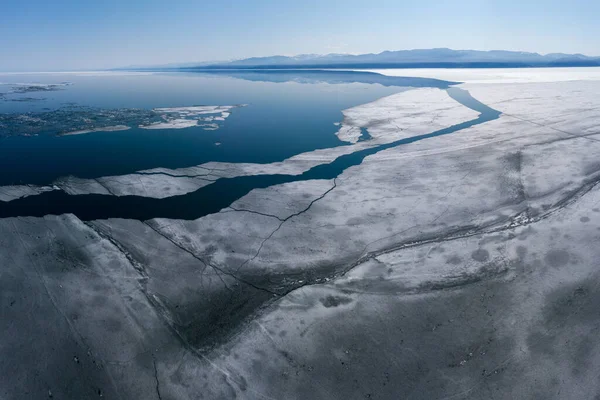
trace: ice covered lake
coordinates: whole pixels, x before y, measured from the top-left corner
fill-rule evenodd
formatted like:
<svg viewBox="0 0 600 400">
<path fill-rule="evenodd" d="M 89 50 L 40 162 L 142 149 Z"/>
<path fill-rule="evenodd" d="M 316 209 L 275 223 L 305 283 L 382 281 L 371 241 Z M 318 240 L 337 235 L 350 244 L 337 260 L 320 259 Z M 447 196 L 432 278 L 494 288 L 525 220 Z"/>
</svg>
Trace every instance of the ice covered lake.
<svg viewBox="0 0 600 400">
<path fill-rule="evenodd" d="M 506 70 L 381 71 L 377 73 L 300 71 L 203 74 L 147 73 L 2 75 L 0 154 L 4 162 L 0 198 L 0 307 L 5 323 L 0 343 L 0 366 L 9 397 L 60 398 L 191 398 L 288 399 L 597 398 L 600 343 L 597 339 L 600 218 L 600 72 L 587 69 Z"/>
</svg>

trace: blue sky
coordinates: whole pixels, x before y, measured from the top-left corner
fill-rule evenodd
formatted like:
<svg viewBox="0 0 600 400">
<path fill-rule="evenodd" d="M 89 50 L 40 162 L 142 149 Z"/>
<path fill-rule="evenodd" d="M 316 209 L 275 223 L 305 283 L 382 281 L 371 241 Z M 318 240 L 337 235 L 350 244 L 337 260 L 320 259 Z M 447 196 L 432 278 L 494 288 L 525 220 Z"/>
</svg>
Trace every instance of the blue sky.
<svg viewBox="0 0 600 400">
<path fill-rule="evenodd" d="M 543 53 L 556 52 L 581 53 L 600 56 L 600 25 L 596 22 L 600 13 L 600 0 L 455 0 L 451 1 L 429 0 L 321 0 L 317 1 L 259 0 L 195 0 L 1 0 L 0 11 L 0 71 L 94 69 L 133 65 L 146 65 L 209 60 L 222 60 L 279 54 L 290 55 L 305 53 L 365 53 L 418 48 L 447 47 L 457 49 L 498 49 L 531 51 Z"/>
</svg>

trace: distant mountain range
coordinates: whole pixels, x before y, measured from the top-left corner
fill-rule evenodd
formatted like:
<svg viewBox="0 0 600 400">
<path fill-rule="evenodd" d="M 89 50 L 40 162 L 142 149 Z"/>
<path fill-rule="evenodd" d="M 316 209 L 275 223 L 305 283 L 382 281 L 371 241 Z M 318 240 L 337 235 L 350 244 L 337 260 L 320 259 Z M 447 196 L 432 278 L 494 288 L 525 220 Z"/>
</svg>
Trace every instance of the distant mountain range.
<svg viewBox="0 0 600 400">
<path fill-rule="evenodd" d="M 217 62 L 189 63 L 169 66 L 170 68 L 185 69 L 285 69 L 310 68 L 473 68 L 480 67 L 484 68 L 505 67 L 543 67 L 600 66 L 600 57 L 592 57 L 581 54 L 573 54 L 555 53 L 543 55 L 536 53 L 499 50 L 487 51 L 465 50 L 455 50 L 444 48 L 429 49 L 386 51 L 376 54 L 363 54 L 359 55 L 341 54 L 329 54 L 323 55 L 307 54 L 289 57 L 285 56 L 257 57 L 225 62 Z"/>
</svg>

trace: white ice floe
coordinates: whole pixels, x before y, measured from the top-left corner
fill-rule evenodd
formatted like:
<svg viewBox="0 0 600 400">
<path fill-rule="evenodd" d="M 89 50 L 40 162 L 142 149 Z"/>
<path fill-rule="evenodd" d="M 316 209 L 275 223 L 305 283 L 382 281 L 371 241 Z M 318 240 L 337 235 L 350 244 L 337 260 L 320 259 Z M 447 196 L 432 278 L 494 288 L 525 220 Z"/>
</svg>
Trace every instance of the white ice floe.
<svg viewBox="0 0 600 400">
<path fill-rule="evenodd" d="M 158 198 L 162 198 L 185 194 L 196 190 L 201 187 L 212 183 L 211 177 L 182 177 L 174 178 L 167 175 L 159 174 L 127 174 L 129 175 L 111 176 L 94 179 L 83 179 L 71 177 L 58 180 L 55 185 L 67 193 L 72 195 L 89 194 L 91 193 L 118 196 L 124 196 L 131 195 Z"/>
<path fill-rule="evenodd" d="M 190 116 L 222 113 L 230 110 L 236 106 L 191 106 L 189 107 L 184 107 L 162 108 L 155 108 L 154 111 L 161 113 L 175 113 L 184 116 Z"/>
<path fill-rule="evenodd" d="M 96 132 L 109 132 L 129 130 L 130 128 L 129 126 L 123 125 L 115 125 L 117 126 L 112 126 L 81 130 L 73 131 L 60 134 L 57 136 L 63 136 L 78 135 L 91 133 Z"/>
<path fill-rule="evenodd" d="M 362 133 L 360 127 L 356 127 L 352 126 L 342 125 L 336 134 L 338 136 L 339 140 L 350 143 L 357 143 Z"/>
<path fill-rule="evenodd" d="M 157 122 L 147 125 L 140 125 L 139 127 L 143 129 L 180 129 L 192 127 L 198 125 L 198 120 L 190 119 L 177 118 L 161 122 Z"/>
<path fill-rule="evenodd" d="M 215 130 L 219 129 L 219 125 L 215 123 L 202 124 L 201 122 L 212 122 L 217 121 L 221 122 L 231 115 L 230 110 L 238 106 L 193 106 L 189 107 L 156 108 L 152 110 L 162 114 L 163 121 L 156 122 L 146 125 L 138 126 L 143 129 L 182 129 L 197 126 L 201 126 L 205 130 Z"/>
</svg>

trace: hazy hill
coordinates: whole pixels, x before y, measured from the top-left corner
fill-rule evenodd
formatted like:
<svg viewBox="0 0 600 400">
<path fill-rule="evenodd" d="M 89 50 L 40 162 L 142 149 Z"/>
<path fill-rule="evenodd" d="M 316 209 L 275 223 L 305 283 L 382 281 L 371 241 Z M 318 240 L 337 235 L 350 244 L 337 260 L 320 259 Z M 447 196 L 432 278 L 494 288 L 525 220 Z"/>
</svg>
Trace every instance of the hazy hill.
<svg viewBox="0 0 600 400">
<path fill-rule="evenodd" d="M 225 62 L 203 63 L 180 65 L 179 68 L 198 68 L 202 69 L 229 68 L 360 68 L 371 68 L 378 67 L 382 68 L 435 67 L 492 67 L 579 66 L 600 66 L 600 57 L 591 57 L 581 54 L 571 54 L 555 53 L 543 55 L 538 53 L 520 52 L 499 50 L 487 51 L 465 50 L 455 50 L 444 48 L 426 49 L 391 51 L 386 51 L 376 54 L 363 54 L 359 55 L 341 54 L 330 54 L 322 55 L 308 54 L 289 57 L 283 56 L 257 57 Z"/>
</svg>

